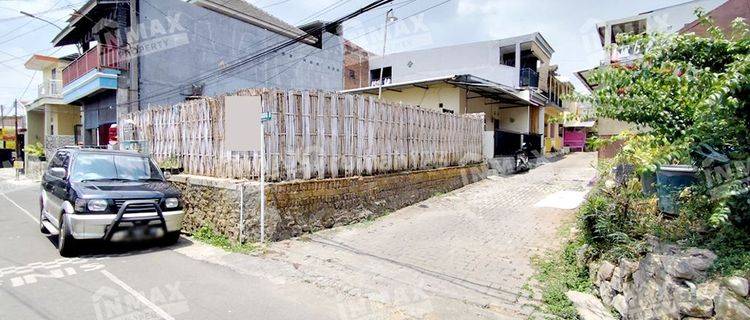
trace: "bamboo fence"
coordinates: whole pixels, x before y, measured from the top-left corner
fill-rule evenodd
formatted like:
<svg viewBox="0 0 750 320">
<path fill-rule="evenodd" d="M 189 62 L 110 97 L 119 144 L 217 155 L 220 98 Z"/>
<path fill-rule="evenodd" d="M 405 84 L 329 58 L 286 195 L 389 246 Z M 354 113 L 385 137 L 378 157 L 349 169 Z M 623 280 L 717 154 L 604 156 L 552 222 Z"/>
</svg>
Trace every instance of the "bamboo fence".
<svg viewBox="0 0 750 320">
<path fill-rule="evenodd" d="M 261 95 L 263 111 L 271 113 L 273 119 L 265 124 L 266 178 L 273 181 L 357 176 L 462 165 L 482 162 L 483 114 L 454 115 L 420 108 L 389 103 L 365 96 L 313 91 L 286 91 L 262 89 L 246 89 L 231 95 Z M 178 159 L 186 173 L 214 177 L 257 180 L 259 174 L 259 151 L 245 152 L 228 151 L 224 144 L 224 96 L 189 101 L 172 106 L 154 107 L 124 115 L 119 119 L 121 129 L 130 126 L 131 138 L 145 142 L 149 153 L 159 162 L 169 159 Z M 257 119 L 247 119 L 248 125 L 256 125 Z"/>
</svg>

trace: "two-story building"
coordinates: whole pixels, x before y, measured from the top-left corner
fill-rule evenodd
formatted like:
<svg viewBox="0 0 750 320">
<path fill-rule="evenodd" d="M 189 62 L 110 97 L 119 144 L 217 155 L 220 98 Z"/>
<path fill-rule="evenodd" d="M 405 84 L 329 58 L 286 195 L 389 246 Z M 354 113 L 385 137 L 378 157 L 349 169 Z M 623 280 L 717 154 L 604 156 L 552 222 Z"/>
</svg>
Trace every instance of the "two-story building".
<svg viewBox="0 0 750 320">
<path fill-rule="evenodd" d="M 540 154 L 551 148 L 545 148 L 545 114 L 553 115 L 563 111 L 562 97 L 570 88 L 556 77 L 555 67 L 550 65 L 553 49 L 539 32 L 510 38 L 389 54 L 384 56 L 371 56 L 369 63 L 370 70 L 368 86 L 343 91 L 349 93 L 358 93 L 379 96 L 386 100 L 452 113 L 485 113 L 485 157 L 490 158 L 512 155 L 527 141 Z M 553 129 L 551 134 L 557 134 L 557 129 Z"/>
<path fill-rule="evenodd" d="M 603 22 L 595 25 L 603 50 L 603 57 L 598 67 L 577 72 L 576 77 L 591 91 L 597 90 L 597 84 L 590 79 L 593 71 L 612 64 L 626 64 L 639 59 L 641 55 L 617 43 L 617 34 L 654 34 L 658 33 L 667 34 L 690 32 L 695 31 L 704 32 L 706 28 L 701 28 L 695 13 L 696 9 L 701 9 L 708 13 L 710 17 L 720 18 L 717 25 L 727 31 L 731 22 L 734 18 L 749 13 L 746 0 L 694 0 L 645 12 L 632 16 Z M 644 129 L 630 123 L 607 118 L 597 118 L 595 130 L 600 137 L 607 138 L 618 135 L 624 131 L 636 132 Z M 600 158 L 608 158 L 614 156 L 621 149 L 621 143 L 616 143 L 599 151 Z"/>
<path fill-rule="evenodd" d="M 76 145 L 81 139 L 81 108 L 77 106 L 64 103 L 62 94 L 63 82 L 62 71 L 67 67 L 69 63 L 77 58 L 77 54 L 59 58 L 41 55 L 34 55 L 25 63 L 25 67 L 30 70 L 40 71 L 42 75 L 42 83 L 39 84 L 37 98 L 32 102 L 26 105 L 27 127 L 25 142 L 26 146 L 38 143 L 44 144 L 48 156 L 58 148 L 67 145 Z"/>
<path fill-rule="evenodd" d="M 87 145 L 104 145 L 117 141 L 117 129 L 113 129 L 119 114 L 147 108 L 151 105 L 168 105 L 202 96 L 210 96 L 252 87 L 269 87 L 287 89 L 308 89 L 339 90 L 343 89 L 343 42 L 340 36 L 341 27 L 317 22 L 295 27 L 242 0 L 141 0 L 119 1 L 89 0 L 72 15 L 67 26 L 52 40 L 55 46 L 79 45 L 85 52 L 62 71 L 63 103 L 82 106 L 84 139 Z M 264 52 L 268 48 L 290 41 L 294 44 L 272 52 Z"/>
</svg>

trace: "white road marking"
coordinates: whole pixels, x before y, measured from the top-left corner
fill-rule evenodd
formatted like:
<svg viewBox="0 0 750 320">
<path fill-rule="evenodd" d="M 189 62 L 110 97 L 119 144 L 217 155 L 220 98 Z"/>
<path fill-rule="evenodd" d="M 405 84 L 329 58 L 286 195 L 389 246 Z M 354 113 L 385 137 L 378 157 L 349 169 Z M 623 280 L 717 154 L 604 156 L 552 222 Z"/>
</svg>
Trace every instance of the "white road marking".
<svg viewBox="0 0 750 320">
<path fill-rule="evenodd" d="M 113 282 L 122 288 L 155 312 L 162 318 L 166 320 L 173 320 L 175 319 L 166 312 L 150 301 L 145 297 L 139 293 L 134 289 L 115 276 L 111 273 L 105 270 L 99 271 Z"/>
<path fill-rule="evenodd" d="M 0 193 L 3 197 L 15 206 L 32 219 L 37 223 L 39 223 L 39 222 L 38 218 L 33 215 L 29 212 L 14 201 L 4 194 Z"/>
</svg>

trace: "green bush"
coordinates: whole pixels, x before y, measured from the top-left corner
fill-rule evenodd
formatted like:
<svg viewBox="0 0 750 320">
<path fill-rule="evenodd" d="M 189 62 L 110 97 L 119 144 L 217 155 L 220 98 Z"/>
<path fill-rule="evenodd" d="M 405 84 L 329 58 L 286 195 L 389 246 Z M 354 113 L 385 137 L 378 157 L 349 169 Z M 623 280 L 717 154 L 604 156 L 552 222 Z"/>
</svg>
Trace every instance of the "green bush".
<svg viewBox="0 0 750 320">
<path fill-rule="evenodd" d="M 24 152 L 28 155 L 36 157 L 41 158 L 45 156 L 45 148 L 43 144 L 39 142 L 37 142 L 37 143 L 29 145 L 24 148 Z"/>
<path fill-rule="evenodd" d="M 750 157 L 750 51 L 750 33 L 746 24 L 740 20 L 734 21 L 732 34 L 724 35 L 699 11 L 699 18 L 709 25 L 709 37 L 700 37 L 693 34 L 664 35 L 660 34 L 618 35 L 618 43 L 642 54 L 642 58 L 624 63 L 615 63 L 593 73 L 591 80 L 600 85 L 592 95 L 576 97 L 581 101 L 592 104 L 598 116 L 629 122 L 647 130 L 647 134 L 638 135 L 628 145 L 620 157 L 627 162 L 635 165 L 643 172 L 652 172 L 658 164 L 671 163 L 704 165 L 706 157 L 694 151 L 703 148 L 710 148 L 726 155 L 732 160 L 746 162 Z M 750 199 L 746 189 L 742 192 L 712 198 L 710 212 L 706 217 L 713 228 L 720 228 L 727 224 L 750 231 Z"/>
</svg>

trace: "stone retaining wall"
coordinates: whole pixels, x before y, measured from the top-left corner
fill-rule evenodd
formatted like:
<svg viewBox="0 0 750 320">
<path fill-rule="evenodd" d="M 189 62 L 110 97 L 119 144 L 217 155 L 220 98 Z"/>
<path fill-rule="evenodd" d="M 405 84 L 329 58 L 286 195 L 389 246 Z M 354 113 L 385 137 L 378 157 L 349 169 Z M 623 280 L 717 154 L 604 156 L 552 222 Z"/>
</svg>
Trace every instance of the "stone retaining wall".
<svg viewBox="0 0 750 320">
<path fill-rule="evenodd" d="M 436 194 L 450 191 L 485 178 L 487 169 L 485 165 L 464 166 L 372 176 L 287 182 L 266 184 L 266 239 L 277 241 L 328 228 L 345 225 L 376 217 L 426 199 Z M 259 183 L 183 175 L 172 176 L 171 181 L 182 191 L 186 210 L 185 231 L 192 232 L 204 225 L 211 226 L 215 231 L 235 240 L 239 239 L 240 209 L 240 189 L 244 189 L 244 214 L 245 220 L 243 232 L 245 241 L 259 241 Z"/>
<path fill-rule="evenodd" d="M 590 270 L 595 271 L 594 282 L 598 290 L 598 295 L 605 306 L 615 309 L 623 319 L 639 320 L 645 319 L 750 319 L 750 307 L 748 307 L 748 279 L 737 277 L 707 281 L 709 269 L 717 257 L 713 252 L 705 249 L 692 248 L 682 249 L 674 245 L 660 243 L 652 240 L 653 251 L 638 262 L 622 259 L 617 263 L 604 262 L 597 266 L 590 266 Z"/>
</svg>

